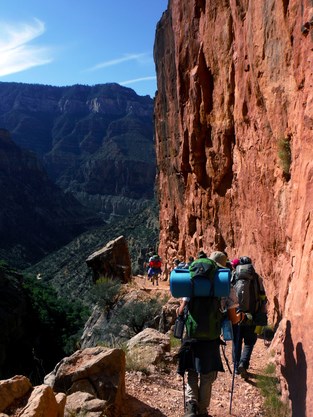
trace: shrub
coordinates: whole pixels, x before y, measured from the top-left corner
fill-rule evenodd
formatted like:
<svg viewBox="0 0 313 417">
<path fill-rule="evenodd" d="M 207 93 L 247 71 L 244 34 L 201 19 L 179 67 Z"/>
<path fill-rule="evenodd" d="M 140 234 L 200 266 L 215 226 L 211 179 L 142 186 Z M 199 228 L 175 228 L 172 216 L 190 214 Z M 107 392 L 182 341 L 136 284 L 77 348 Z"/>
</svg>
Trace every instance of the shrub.
<svg viewBox="0 0 313 417">
<path fill-rule="evenodd" d="M 282 402 L 280 395 L 279 387 L 279 383 L 278 379 L 275 374 L 275 364 L 268 364 L 264 371 L 264 375 L 258 376 L 257 381 L 257 385 L 261 392 L 264 398 L 264 405 L 266 416 L 271 417 L 286 417 L 291 416 L 287 405 Z"/>
<path fill-rule="evenodd" d="M 172 334 L 170 337 L 170 345 L 172 349 L 174 349 L 180 347 L 182 343 L 181 339 L 175 338 Z"/>
<path fill-rule="evenodd" d="M 162 301 L 158 299 L 149 299 L 151 300 L 144 301 L 136 300 L 125 304 L 117 311 L 116 315 L 112 317 L 110 324 L 110 330 L 113 335 L 121 335 L 126 333 L 127 337 L 130 338 L 139 333 L 145 328 L 148 327 L 148 323 L 152 321 L 161 311 L 162 305 Z"/>
<path fill-rule="evenodd" d="M 292 160 L 291 150 L 290 143 L 290 139 L 289 137 L 287 138 L 283 138 L 278 141 L 278 154 L 280 161 L 280 165 L 286 178 L 289 179 L 290 177 L 290 167 Z"/>
<path fill-rule="evenodd" d="M 115 280 L 108 278 L 101 278 L 96 281 L 96 285 L 91 289 L 90 296 L 92 302 L 96 303 L 106 311 L 113 307 L 114 303 L 119 292 L 121 287 L 121 281 Z"/>
<path fill-rule="evenodd" d="M 0 269 L 8 269 L 9 266 L 8 265 L 7 261 L 6 261 L 2 259 L 0 259 Z"/>
</svg>

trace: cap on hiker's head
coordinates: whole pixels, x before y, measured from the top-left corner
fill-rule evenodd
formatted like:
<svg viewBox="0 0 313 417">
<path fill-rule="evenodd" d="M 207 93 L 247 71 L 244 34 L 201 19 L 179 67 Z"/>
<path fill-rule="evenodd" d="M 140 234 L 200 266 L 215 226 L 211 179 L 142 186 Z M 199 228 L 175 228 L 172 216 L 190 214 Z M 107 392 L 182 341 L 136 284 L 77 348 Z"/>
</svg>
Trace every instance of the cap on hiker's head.
<svg viewBox="0 0 313 417">
<path fill-rule="evenodd" d="M 200 251 L 198 254 L 198 258 L 200 259 L 201 258 L 207 258 L 207 254 L 203 251 Z"/>
<path fill-rule="evenodd" d="M 246 256 L 242 256 L 244 257 L 240 257 L 240 265 L 243 265 L 252 264 L 252 262 L 251 258 L 250 258 Z"/>
<path fill-rule="evenodd" d="M 223 268 L 225 268 L 226 267 L 227 257 L 224 253 L 219 251 L 214 251 L 216 252 L 212 252 L 209 258 L 213 260 L 217 263 L 217 265 Z"/>
<path fill-rule="evenodd" d="M 232 267 L 236 268 L 235 267 L 240 263 L 240 260 L 237 258 L 236 258 L 232 260 L 231 263 Z"/>
<path fill-rule="evenodd" d="M 193 256 L 189 256 L 188 260 L 190 261 L 188 262 L 193 262 L 194 261 L 194 257 Z"/>
</svg>

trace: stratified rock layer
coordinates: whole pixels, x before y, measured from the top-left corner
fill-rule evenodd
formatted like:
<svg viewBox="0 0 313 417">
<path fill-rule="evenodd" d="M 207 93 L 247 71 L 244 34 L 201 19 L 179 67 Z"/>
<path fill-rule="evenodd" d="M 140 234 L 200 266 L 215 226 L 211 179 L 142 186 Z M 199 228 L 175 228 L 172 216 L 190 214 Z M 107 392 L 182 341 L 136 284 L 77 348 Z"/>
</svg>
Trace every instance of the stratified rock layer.
<svg viewBox="0 0 313 417">
<path fill-rule="evenodd" d="M 110 217 L 124 216 L 135 210 L 146 206 L 154 195 L 155 167 L 155 154 L 153 132 L 153 100 L 148 96 L 138 96 L 132 89 L 113 84 L 106 84 L 91 86 L 76 85 L 67 87 L 57 87 L 16 83 L 0 83 L 0 126 L 10 131 L 14 142 L 20 147 L 34 152 L 53 181 L 65 191 L 71 193 L 85 206 L 89 207 L 106 219 Z"/>
<path fill-rule="evenodd" d="M 295 415 L 313 415 L 313 395 L 307 388 L 313 379 L 313 368 L 307 366 L 313 359 L 310 327 L 313 317 L 313 306 L 309 294 L 313 292 L 310 276 L 313 267 L 311 218 L 313 203 L 312 191 L 313 159 L 312 135 L 313 125 L 312 53 L 313 45 L 313 3 L 308 0 L 257 1 L 239 0 L 170 0 L 168 9 L 163 15 L 157 27 L 155 47 L 158 87 L 155 104 L 157 153 L 159 172 L 158 178 L 160 194 L 160 255 L 169 262 L 176 255 L 184 256 L 195 255 L 198 250 L 226 250 L 230 257 L 249 255 L 253 260 L 257 270 L 264 278 L 268 295 L 271 321 L 280 327 L 274 342 Z"/>
</svg>

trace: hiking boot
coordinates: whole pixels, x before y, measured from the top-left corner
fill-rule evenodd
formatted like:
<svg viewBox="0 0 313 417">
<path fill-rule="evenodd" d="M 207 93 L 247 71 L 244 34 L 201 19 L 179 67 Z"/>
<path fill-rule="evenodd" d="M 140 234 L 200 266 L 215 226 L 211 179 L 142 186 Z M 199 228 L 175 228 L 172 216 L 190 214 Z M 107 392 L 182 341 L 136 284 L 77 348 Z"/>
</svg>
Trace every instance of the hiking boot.
<svg viewBox="0 0 313 417">
<path fill-rule="evenodd" d="M 241 377 L 245 380 L 247 380 L 249 378 L 248 373 L 246 369 L 242 363 L 240 363 L 238 367 L 238 371 Z"/>
<path fill-rule="evenodd" d="M 198 408 L 196 403 L 191 401 L 187 403 L 186 404 L 186 412 L 183 417 L 196 417 L 198 412 Z"/>
</svg>

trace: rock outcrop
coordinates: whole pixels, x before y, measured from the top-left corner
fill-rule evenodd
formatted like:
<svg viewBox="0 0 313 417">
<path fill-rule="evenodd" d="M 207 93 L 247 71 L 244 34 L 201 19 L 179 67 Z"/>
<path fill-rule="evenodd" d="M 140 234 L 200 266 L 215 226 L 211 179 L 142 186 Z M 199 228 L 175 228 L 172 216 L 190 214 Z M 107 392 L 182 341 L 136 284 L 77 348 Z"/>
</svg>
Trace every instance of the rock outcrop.
<svg viewBox="0 0 313 417">
<path fill-rule="evenodd" d="M 119 349 L 108 349 L 99 347 L 78 351 L 61 361 L 52 373 L 46 376 L 44 384 L 33 387 L 29 379 L 24 376 L 16 376 L 10 379 L 0 381 L 0 415 L 5 416 L 18 415 L 22 417 L 68 417 L 81 413 L 90 417 L 118 417 L 124 405 L 125 393 L 125 353 Z"/>
<path fill-rule="evenodd" d="M 312 1 L 304 0 L 253 2 L 245 0 L 170 0 L 168 9 L 163 15 L 157 27 L 154 55 L 157 69 L 158 91 L 155 103 L 157 160 L 159 170 L 158 183 L 160 198 L 160 253 L 163 259 L 171 259 L 177 255 L 184 257 L 196 254 L 199 249 L 227 251 L 229 257 L 248 255 L 253 259 L 257 270 L 264 278 L 268 296 L 271 322 L 278 328 L 274 342 L 285 386 L 295 415 L 313 415 L 313 393 L 308 389 L 313 379 L 313 371 L 308 365 L 313 359 L 310 330 L 313 316 L 311 273 L 313 266 L 312 237 L 312 196 L 313 148 L 312 143 L 313 117 L 312 69 L 313 9 Z"/>
<path fill-rule="evenodd" d="M 93 278 L 94 284 L 98 279 L 105 278 L 117 279 L 124 283 L 130 282 L 131 278 L 131 262 L 127 242 L 124 236 L 121 236 L 109 242 L 101 249 L 90 255 L 86 260 L 87 265 L 93 270 Z"/>
<path fill-rule="evenodd" d="M 101 347 L 95 347 L 77 351 L 69 357 L 64 359 L 58 364 L 53 372 L 46 376 L 45 383 L 51 387 L 56 392 L 65 394 L 71 398 L 66 406 L 67 410 L 74 412 L 84 410 L 84 402 L 88 404 L 89 411 L 98 411 L 102 408 L 102 412 L 107 411 L 108 415 L 117 417 L 120 413 L 125 395 L 125 353 L 120 349 L 109 349 Z M 77 392 L 75 402 L 71 396 Z M 78 393 L 84 393 L 83 396 L 79 395 Z M 89 414 L 95 417 L 97 414 Z"/>
</svg>

